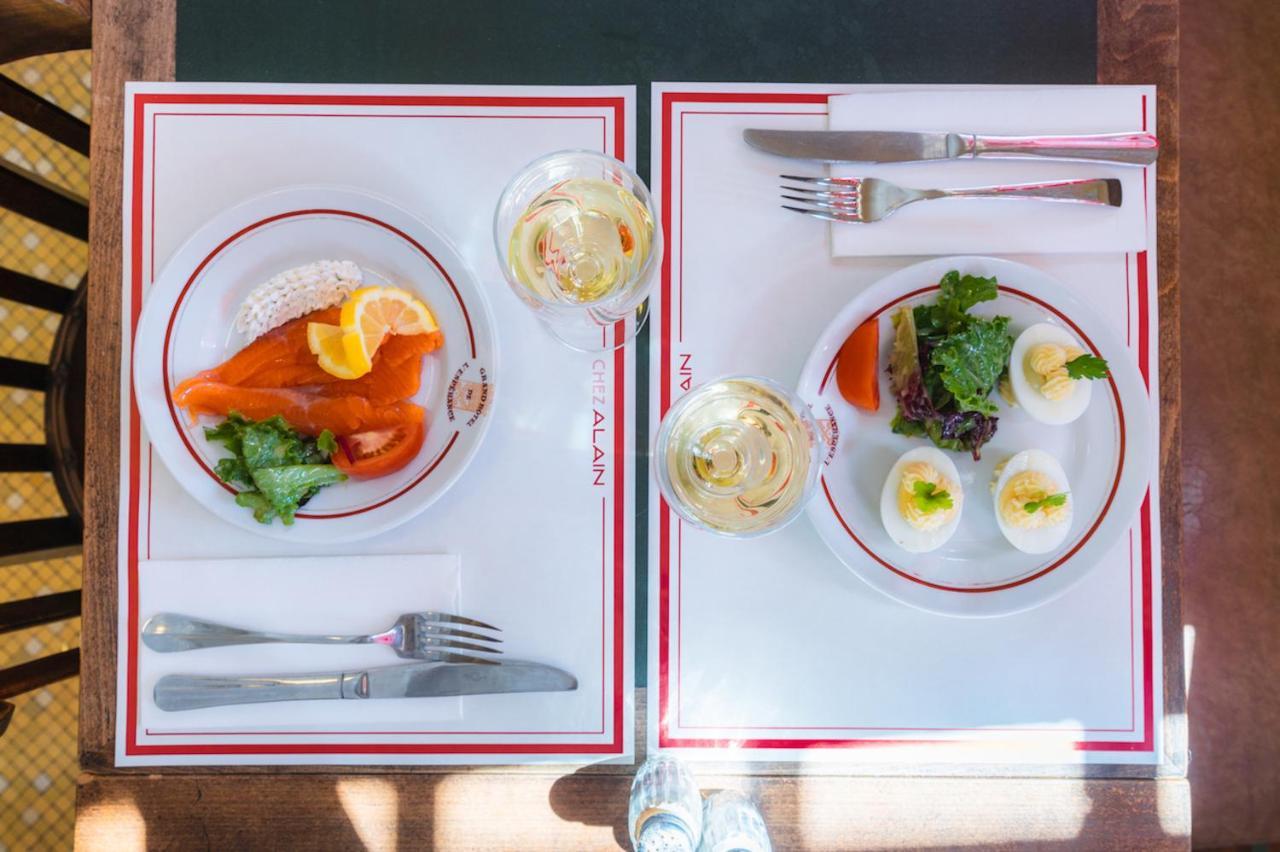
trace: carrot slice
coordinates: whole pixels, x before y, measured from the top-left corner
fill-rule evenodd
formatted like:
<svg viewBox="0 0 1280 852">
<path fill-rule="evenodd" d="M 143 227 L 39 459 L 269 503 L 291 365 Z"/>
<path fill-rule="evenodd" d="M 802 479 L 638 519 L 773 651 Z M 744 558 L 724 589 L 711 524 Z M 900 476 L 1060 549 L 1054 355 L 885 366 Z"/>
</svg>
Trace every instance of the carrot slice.
<svg viewBox="0 0 1280 852">
<path fill-rule="evenodd" d="M 878 359 L 879 349 L 879 324 L 877 318 L 872 318 L 859 326 L 843 344 L 837 357 L 836 376 L 838 389 L 846 401 L 858 408 L 871 412 L 878 411 L 880 401 Z"/>
</svg>

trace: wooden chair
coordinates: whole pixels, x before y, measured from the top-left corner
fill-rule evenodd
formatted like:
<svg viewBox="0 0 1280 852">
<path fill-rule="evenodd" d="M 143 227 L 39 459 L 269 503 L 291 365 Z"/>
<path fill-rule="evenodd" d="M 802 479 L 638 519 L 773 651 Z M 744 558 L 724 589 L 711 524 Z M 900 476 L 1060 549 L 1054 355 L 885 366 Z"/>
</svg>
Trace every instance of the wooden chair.
<svg viewBox="0 0 1280 852">
<path fill-rule="evenodd" d="M 0 473 L 50 472 L 66 510 L 65 516 L 0 524 L 0 566 L 79 553 L 82 540 L 83 466 L 86 344 L 85 329 L 86 280 L 73 290 L 0 266 L 0 297 L 62 315 L 48 364 L 0 356 L 0 385 L 45 393 L 44 444 L 0 443 Z M 89 47 L 89 0 L 0 0 L 0 63 L 36 54 Z M 0 161 L 0 207 L 84 241 L 88 238 L 88 202 L 25 169 Z M 0 111 L 87 157 L 89 153 L 89 125 L 0 73 Z M 0 735 L 8 726 L 15 707 L 6 700 L 79 673 L 79 649 L 72 649 L 0 670 Z M 0 635 L 80 615 L 81 591 L 77 590 L 0 603 Z"/>
<path fill-rule="evenodd" d="M 90 47 L 90 22 L 91 0 L 0 0 L 0 64 L 31 56 Z"/>
</svg>

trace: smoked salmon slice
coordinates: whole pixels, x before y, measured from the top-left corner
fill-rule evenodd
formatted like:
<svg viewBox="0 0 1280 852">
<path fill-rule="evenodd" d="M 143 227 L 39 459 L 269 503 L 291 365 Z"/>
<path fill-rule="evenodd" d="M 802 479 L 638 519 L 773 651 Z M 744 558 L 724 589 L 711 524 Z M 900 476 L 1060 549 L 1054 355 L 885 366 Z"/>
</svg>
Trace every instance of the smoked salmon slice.
<svg viewBox="0 0 1280 852">
<path fill-rule="evenodd" d="M 323 396 L 294 389 L 276 388 L 247 388 L 214 382 L 205 381 L 193 384 L 174 394 L 174 402 L 194 414 L 227 415 L 234 410 L 251 419 L 258 420 L 280 415 L 294 428 L 306 434 L 317 435 L 326 429 L 339 436 L 391 428 L 400 424 L 420 422 L 425 418 L 423 408 L 402 400 L 380 405 L 358 395 Z"/>
<path fill-rule="evenodd" d="M 307 326 L 309 322 L 338 323 L 340 316 L 340 308 L 335 307 L 318 311 L 287 323 L 261 336 L 217 367 L 202 374 L 208 379 L 233 385 L 241 385 L 258 372 L 289 364 L 304 363 L 304 356 L 315 365 L 315 357 L 310 353 L 307 341 Z"/>
<path fill-rule="evenodd" d="M 178 384 L 172 391 L 173 402 L 193 414 L 225 415 L 234 410 L 254 420 L 280 415 L 301 432 L 316 435 L 327 429 L 341 436 L 423 421 L 423 409 L 405 401 L 417 393 L 421 383 L 422 357 L 443 345 L 443 332 L 388 337 L 375 354 L 370 372 L 355 380 L 342 380 L 322 370 L 307 344 L 307 325 L 312 322 L 338 324 L 341 308 L 335 307 L 311 313 L 264 334 L 217 367 L 199 373 Z"/>
<path fill-rule="evenodd" d="M 260 337 L 219 366 L 196 375 L 178 387 L 194 381 L 208 381 L 247 387 L 297 387 L 349 382 L 323 371 L 308 348 L 306 329 L 309 322 L 335 324 L 339 317 L 339 308 L 332 308 L 319 311 L 290 322 Z M 376 385 L 380 365 L 396 366 L 414 357 L 430 353 L 443 344 L 443 332 L 436 331 L 429 334 L 393 336 L 386 340 L 375 355 L 371 372 L 362 378 Z"/>
</svg>

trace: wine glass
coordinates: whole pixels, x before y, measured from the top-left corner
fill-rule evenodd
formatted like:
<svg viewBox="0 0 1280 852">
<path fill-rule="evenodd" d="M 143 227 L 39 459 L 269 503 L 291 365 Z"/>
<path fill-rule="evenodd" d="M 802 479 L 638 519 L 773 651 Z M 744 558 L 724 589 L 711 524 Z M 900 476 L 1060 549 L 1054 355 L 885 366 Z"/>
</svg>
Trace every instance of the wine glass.
<svg viewBox="0 0 1280 852">
<path fill-rule="evenodd" d="M 648 189 L 634 172 L 618 160 L 598 152 L 570 150 L 552 153 L 529 164 L 512 179 L 502 194 L 494 218 L 494 244 L 508 284 L 557 338 L 574 349 L 592 352 L 611 351 L 632 339 L 647 318 L 649 294 L 662 260 L 663 238 Z"/>
<path fill-rule="evenodd" d="M 778 530 L 796 518 L 815 492 L 824 446 L 807 404 L 779 384 L 759 376 L 727 376 L 710 381 L 686 394 L 669 409 L 659 426 L 653 462 L 659 486 L 668 504 L 685 520 L 723 536 L 748 537 Z"/>
</svg>

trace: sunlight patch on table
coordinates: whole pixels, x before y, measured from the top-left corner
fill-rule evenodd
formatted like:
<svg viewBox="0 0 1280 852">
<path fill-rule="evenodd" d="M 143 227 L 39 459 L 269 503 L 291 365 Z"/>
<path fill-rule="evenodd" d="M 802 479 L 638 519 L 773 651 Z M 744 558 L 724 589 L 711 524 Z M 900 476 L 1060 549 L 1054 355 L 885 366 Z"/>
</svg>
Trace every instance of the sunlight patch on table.
<svg viewBox="0 0 1280 852">
<path fill-rule="evenodd" d="M 1175 837 L 1187 837 L 1191 834 L 1189 817 L 1191 813 L 1190 794 L 1190 786 L 1183 780 L 1168 779 L 1156 781 L 1157 801 L 1157 812 L 1160 828 L 1165 835 Z M 1186 715 L 1179 714 L 1184 720 Z"/>
<path fill-rule="evenodd" d="M 807 848 L 951 848 L 999 843 L 1036 844 L 1075 841 L 1085 829 L 1093 804 L 1083 779 L 983 779 L 980 796 L 976 796 L 972 779 L 866 778 L 852 785 L 847 778 L 820 779 L 811 777 L 770 792 L 764 813 L 791 812 L 796 815 L 801 845 Z"/>
<path fill-rule="evenodd" d="M 337 796 L 358 837 L 368 852 L 396 852 L 398 836 L 398 795 L 394 782 L 385 779 L 352 777 L 339 779 L 336 783 Z"/>
<path fill-rule="evenodd" d="M 110 839 L 110 849 L 147 849 L 147 828 L 145 818 L 131 797 L 124 800 L 116 800 L 95 802 L 79 809 L 76 819 L 76 834 L 81 838 Z"/>
</svg>

